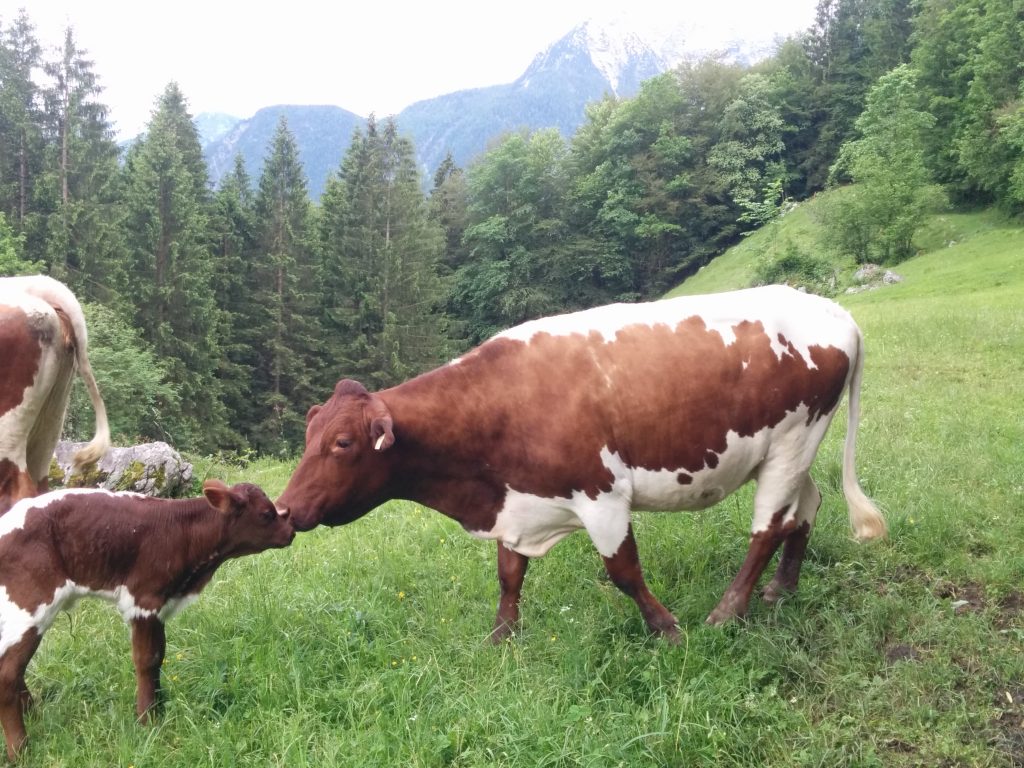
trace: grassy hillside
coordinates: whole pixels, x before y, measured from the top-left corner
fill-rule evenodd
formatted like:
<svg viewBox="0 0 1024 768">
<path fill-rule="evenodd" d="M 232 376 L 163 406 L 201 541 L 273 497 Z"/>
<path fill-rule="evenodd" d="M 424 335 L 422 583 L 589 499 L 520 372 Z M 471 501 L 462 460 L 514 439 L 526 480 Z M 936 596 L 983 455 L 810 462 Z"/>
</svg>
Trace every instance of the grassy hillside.
<svg viewBox="0 0 1024 768">
<path fill-rule="evenodd" d="M 1024 234 L 989 214 L 936 218 L 922 243 L 931 250 L 898 267 L 903 283 L 841 298 L 865 330 L 868 348 L 858 466 L 865 488 L 888 511 L 891 539 L 867 546 L 850 541 L 839 482 L 843 413 L 822 447 L 814 473 L 825 496 L 797 595 L 773 607 L 754 600 L 747 622 L 716 629 L 702 624 L 745 556 L 750 519 L 749 489 L 700 514 L 638 515 L 637 537 L 651 588 L 679 618 L 684 639 L 678 648 L 649 637 L 633 603 L 605 580 L 598 556 L 583 534 L 572 536 L 530 567 L 524 594 L 522 633 L 496 649 L 485 644 L 497 598 L 493 545 L 473 539 L 444 517 L 414 505 L 394 503 L 345 528 L 302 534 L 291 548 L 226 564 L 199 602 L 169 625 L 165 710 L 159 725 L 147 729 L 132 722 L 133 683 L 127 633 L 110 606 L 88 603 L 53 626 L 28 673 L 38 706 L 28 721 L 30 746 L 22 764 L 47 766 L 763 766 L 1004 766 L 1024 764 Z M 810 236 L 814 221 L 799 207 L 773 232 L 759 232 L 680 287 L 695 292 L 743 286 L 760 239 Z M 282 490 L 291 466 L 263 462 L 243 467 L 203 463 L 199 471 L 259 482 L 273 494 Z"/>
</svg>

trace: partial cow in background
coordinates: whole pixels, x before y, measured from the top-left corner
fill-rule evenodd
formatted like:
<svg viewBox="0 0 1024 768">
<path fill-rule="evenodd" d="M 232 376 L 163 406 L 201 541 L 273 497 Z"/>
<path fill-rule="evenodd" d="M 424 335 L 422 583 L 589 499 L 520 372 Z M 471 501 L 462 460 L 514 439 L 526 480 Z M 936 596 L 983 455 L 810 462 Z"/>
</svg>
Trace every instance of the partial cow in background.
<svg viewBox="0 0 1024 768">
<path fill-rule="evenodd" d="M 612 581 L 636 602 L 650 629 L 677 640 L 676 618 L 647 590 L 631 525 L 631 510 L 694 510 L 712 506 L 752 479 L 757 485 L 747 560 L 707 620 L 714 625 L 745 614 L 754 587 L 776 550 L 782 545 L 781 563 L 762 595 L 768 602 L 795 588 L 821 497 L 808 471 L 845 390 L 849 390 L 849 415 L 841 481 L 854 534 L 861 540 L 885 535 L 885 520 L 857 483 L 854 460 L 863 360 L 862 334 L 849 313 L 832 301 L 777 285 L 727 293 L 603 307 L 530 322 L 501 333 L 450 364 L 376 394 L 352 380 L 339 381 L 332 398 L 308 412 L 305 452 L 278 504 L 290 510 L 297 530 L 351 522 L 393 497 L 416 501 L 456 519 L 470 534 L 498 540 L 498 570 L 501 594 L 492 638 L 505 637 L 518 619 L 520 592 L 529 558 L 540 556 L 573 530 L 585 528 L 604 561 Z"/>
<path fill-rule="evenodd" d="M 45 275 L 32 276 L 0 278 L 0 514 L 4 513 L 17 501 L 46 491 L 51 458 L 62 431 L 76 367 L 86 386 L 95 412 L 95 436 L 73 459 L 77 469 L 100 459 L 111 444 L 106 410 L 88 359 L 88 342 L 84 315 L 78 300 L 65 285 Z"/>
</svg>

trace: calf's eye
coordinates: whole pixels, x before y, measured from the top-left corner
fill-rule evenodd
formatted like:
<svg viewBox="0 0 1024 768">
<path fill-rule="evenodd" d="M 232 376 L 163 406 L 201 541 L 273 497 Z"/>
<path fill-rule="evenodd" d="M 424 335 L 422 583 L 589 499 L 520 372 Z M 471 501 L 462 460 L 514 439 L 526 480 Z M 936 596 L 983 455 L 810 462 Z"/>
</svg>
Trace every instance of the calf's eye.
<svg viewBox="0 0 1024 768">
<path fill-rule="evenodd" d="M 348 450 L 352 445 L 352 440 L 348 438 L 338 438 L 335 443 L 335 447 L 342 450 Z"/>
</svg>

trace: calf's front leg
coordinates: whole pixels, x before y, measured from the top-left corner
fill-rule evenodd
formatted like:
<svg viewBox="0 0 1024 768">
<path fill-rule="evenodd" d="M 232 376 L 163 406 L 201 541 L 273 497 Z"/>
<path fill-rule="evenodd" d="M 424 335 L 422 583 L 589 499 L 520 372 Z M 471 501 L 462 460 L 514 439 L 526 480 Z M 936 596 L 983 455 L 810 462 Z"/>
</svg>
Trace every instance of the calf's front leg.
<svg viewBox="0 0 1024 768">
<path fill-rule="evenodd" d="M 160 689 L 160 673 L 166 647 L 164 623 L 154 615 L 143 618 L 132 620 L 132 654 L 136 672 L 137 690 L 136 712 L 139 720 L 152 720 L 155 715 L 155 707 Z"/>
</svg>

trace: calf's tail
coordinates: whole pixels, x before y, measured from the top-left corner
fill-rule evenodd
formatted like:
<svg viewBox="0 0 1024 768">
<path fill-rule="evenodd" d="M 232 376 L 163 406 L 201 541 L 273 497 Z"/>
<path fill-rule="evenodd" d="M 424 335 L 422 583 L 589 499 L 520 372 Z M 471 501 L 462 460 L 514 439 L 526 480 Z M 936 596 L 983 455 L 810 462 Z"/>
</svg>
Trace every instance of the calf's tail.
<svg viewBox="0 0 1024 768">
<path fill-rule="evenodd" d="M 887 533 L 887 526 L 884 517 L 872 500 L 863 492 L 857 479 L 855 465 L 855 453 L 857 432 L 860 418 L 860 395 L 862 380 L 864 353 L 864 343 L 862 335 L 858 329 L 858 347 L 852 375 L 849 384 L 848 411 L 848 424 L 844 448 L 842 471 L 842 482 L 844 495 L 847 501 L 850 523 L 857 540 L 866 540 L 885 537 Z"/>
</svg>

